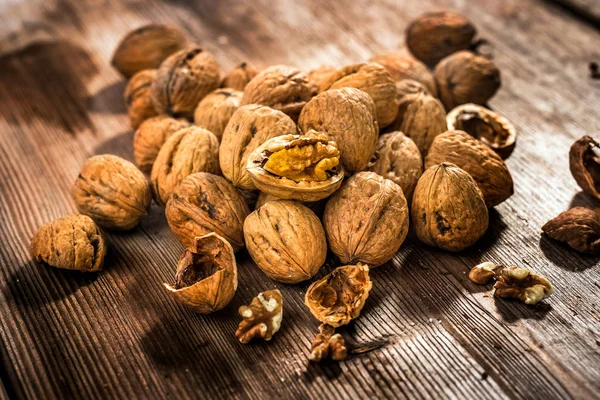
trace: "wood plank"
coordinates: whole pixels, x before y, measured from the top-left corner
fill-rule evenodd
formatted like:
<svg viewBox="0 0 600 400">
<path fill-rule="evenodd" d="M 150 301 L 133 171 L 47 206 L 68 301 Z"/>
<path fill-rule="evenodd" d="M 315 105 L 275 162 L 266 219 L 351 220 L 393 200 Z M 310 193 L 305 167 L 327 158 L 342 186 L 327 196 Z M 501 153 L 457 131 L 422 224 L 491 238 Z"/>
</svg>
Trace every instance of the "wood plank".
<svg viewBox="0 0 600 400">
<path fill-rule="evenodd" d="M 572 13 L 577 17 L 596 26 L 596 27 L 600 27 L 600 3 L 594 0 L 547 0 L 550 2 L 556 3 L 561 5 L 567 10 Z"/>
</svg>

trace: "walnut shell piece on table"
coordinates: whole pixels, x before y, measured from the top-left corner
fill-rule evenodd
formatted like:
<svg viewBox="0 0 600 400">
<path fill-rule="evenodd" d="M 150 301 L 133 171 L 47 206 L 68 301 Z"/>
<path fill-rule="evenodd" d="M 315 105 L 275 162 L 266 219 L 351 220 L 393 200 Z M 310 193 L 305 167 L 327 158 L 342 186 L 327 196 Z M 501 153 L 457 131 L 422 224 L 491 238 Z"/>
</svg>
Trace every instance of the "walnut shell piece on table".
<svg viewBox="0 0 600 400">
<path fill-rule="evenodd" d="M 323 278 L 311 284 L 305 295 L 305 303 L 316 319 L 335 328 L 346 324 L 359 316 L 372 288 L 372 284 L 369 274 L 369 266 L 360 264 L 339 267 Z"/>
<path fill-rule="evenodd" d="M 152 168 L 151 181 L 154 199 L 160 207 L 164 207 L 171 196 L 184 178 L 194 173 L 205 172 L 218 175 L 220 171 L 218 158 L 219 142 L 215 135 L 203 128 L 193 126 L 179 130 L 169 137 L 160 150 Z"/>
<path fill-rule="evenodd" d="M 513 180 L 508 168 L 500 156 L 485 144 L 466 133 L 461 131 L 447 131 L 434 139 L 425 160 L 425 169 L 435 165 L 446 162 L 454 164 L 471 175 L 477 184 L 482 193 L 488 208 L 492 208 L 509 198 L 514 192 Z"/>
<path fill-rule="evenodd" d="M 165 214 L 170 228 L 185 247 L 193 245 L 195 237 L 215 232 L 229 242 L 235 251 L 244 247 L 243 226 L 244 221 L 249 213 L 248 207 L 243 197 L 227 180 L 222 177 L 208 173 L 201 172 L 190 175 L 181 181 L 178 187 L 167 203 Z"/>
<path fill-rule="evenodd" d="M 319 332 L 316 336 L 311 346 L 311 351 L 309 355 L 309 359 L 315 362 L 319 362 L 327 358 L 329 358 L 335 361 L 341 361 L 347 358 L 347 349 L 343 338 L 339 333 L 335 334 L 335 328 L 327 324 L 321 324 L 319 327 Z"/>
<path fill-rule="evenodd" d="M 131 78 L 126 87 L 124 94 L 125 101 L 128 108 L 128 115 L 132 129 L 137 129 L 142 122 L 157 115 L 152 101 L 151 90 L 151 86 L 156 74 L 156 70 L 152 69 L 146 69 L 138 72 Z"/>
<path fill-rule="evenodd" d="M 336 142 L 341 153 L 341 162 L 348 175 L 365 169 L 376 148 L 379 129 L 376 119 L 376 111 L 374 102 L 365 92 L 354 88 L 341 88 L 328 90 L 312 98 L 303 109 L 298 121 L 298 126 L 303 133 L 313 130 L 326 135 L 332 140 Z"/>
<path fill-rule="evenodd" d="M 236 337 L 241 343 L 245 344 L 249 343 L 252 339 L 259 338 L 267 341 L 271 340 L 274 334 L 280 330 L 283 314 L 283 299 L 280 291 L 276 289 L 262 292 L 257 295 L 248 306 L 241 306 L 238 311 L 242 319 L 236 332 Z"/>
<path fill-rule="evenodd" d="M 168 293 L 179 303 L 196 312 L 207 314 L 220 310 L 230 303 L 238 287 L 238 275 L 236 261 L 233 250 L 228 241 L 214 232 L 206 235 L 195 237 L 191 246 L 185 250 L 178 262 L 174 285 L 163 284 Z"/>
<path fill-rule="evenodd" d="M 542 227 L 542 231 L 551 238 L 558 241 L 566 243 L 572 248 L 582 253 L 591 254 L 600 254 L 600 218 L 597 213 L 589 209 L 582 207 L 575 207 L 560 214 L 556 217 L 548 222 Z"/>
<path fill-rule="evenodd" d="M 243 91 L 248 83 L 259 73 L 259 70 L 249 63 L 243 62 L 227 74 L 224 79 L 221 86 L 224 88 L 230 88 L 236 91 Z"/>
<path fill-rule="evenodd" d="M 494 295 L 503 298 L 510 298 L 517 299 L 529 305 L 534 305 L 552 294 L 554 290 L 552 284 L 545 278 L 535 274 L 527 269 L 514 266 L 502 269 L 494 286 Z"/>
<path fill-rule="evenodd" d="M 309 279 L 316 274 L 325 261 L 327 250 L 327 244 L 324 231 L 320 220 L 311 210 L 297 202 L 286 200 L 268 202 L 264 205 L 250 214 L 244 222 L 244 236 L 247 248 L 253 260 L 264 273 L 272 279 L 284 283 L 297 283 Z"/>
<path fill-rule="evenodd" d="M 437 89 L 435 80 L 433 74 L 425 64 L 408 54 L 400 52 L 387 52 L 380 53 L 372 57 L 369 61 L 377 63 L 383 66 L 389 73 L 392 78 L 396 83 L 408 79 L 416 81 L 423 85 L 432 96 L 437 97 Z"/>
<path fill-rule="evenodd" d="M 189 122 L 183 119 L 175 119 L 164 115 L 151 118 L 143 122 L 135 132 L 133 142 L 134 158 L 141 171 L 146 173 L 150 173 L 156 158 L 162 146 L 168 138 L 177 131 L 190 126 Z"/>
<path fill-rule="evenodd" d="M 31 252 L 36 262 L 43 262 L 53 267 L 57 268 L 87 272 L 95 272 L 101 270 L 107 249 L 102 232 L 90 217 L 83 215 L 70 215 L 42 225 L 32 239 L 31 244 Z"/>
<path fill-rule="evenodd" d="M 220 140 L 224 130 L 229 120 L 236 110 L 239 108 L 242 94 L 242 92 L 231 89 L 223 88 L 225 89 L 218 89 L 212 92 L 199 102 L 194 113 L 194 124 L 210 131 Z"/>
<path fill-rule="evenodd" d="M 600 200 L 600 156 L 598 150 L 600 146 L 594 139 L 589 136 L 584 136 L 576 141 L 570 148 L 569 156 L 570 170 L 576 182 L 585 193 Z"/>
<path fill-rule="evenodd" d="M 82 166 L 81 170 L 72 188 L 72 195 L 80 213 L 89 216 L 100 226 L 107 229 L 126 230 L 134 228 L 149 212 L 152 197 L 150 187 L 143 173 L 130 162 L 116 156 L 107 154 L 90 157 Z"/>
<path fill-rule="evenodd" d="M 472 245 L 480 239 L 487 230 L 489 221 L 488 211 L 482 194 L 476 183 L 468 173 L 451 163 L 443 163 L 432 166 L 425 171 L 419 180 L 414 192 L 411 210 L 411 221 L 420 240 L 426 244 L 446 250 L 456 252 L 464 249 Z"/>
</svg>

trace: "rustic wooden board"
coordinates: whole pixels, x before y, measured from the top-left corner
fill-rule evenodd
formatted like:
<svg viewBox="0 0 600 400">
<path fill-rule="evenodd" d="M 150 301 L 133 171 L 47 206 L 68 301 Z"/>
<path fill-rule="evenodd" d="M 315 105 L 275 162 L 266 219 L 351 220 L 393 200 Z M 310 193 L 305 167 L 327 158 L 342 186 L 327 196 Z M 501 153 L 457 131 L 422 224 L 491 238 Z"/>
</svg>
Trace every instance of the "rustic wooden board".
<svg viewBox="0 0 600 400">
<path fill-rule="evenodd" d="M 436 398 L 599 398 L 600 389 L 600 293 L 599 258 L 581 256 L 540 236 L 541 224 L 572 205 L 599 206 L 580 192 L 567 170 L 567 151 L 572 141 L 584 134 L 600 133 L 600 82 L 589 79 L 588 62 L 600 59 L 600 32 L 546 1 L 522 0 L 464 2 L 457 0 L 358 0 L 351 3 L 283 0 L 246 4 L 233 0 L 189 4 L 183 0 L 82 2 L 71 0 L 3 2 L 0 6 L 0 335 L 0 373 L 6 396 L 0 388 L 0 398 L 107 398 L 158 397 L 324 398 L 387 397 Z M 456 256 L 426 247 L 410 237 L 393 261 L 373 271 L 374 288 L 361 317 L 342 331 L 351 346 L 371 349 L 342 363 L 308 364 L 306 355 L 318 325 L 302 304 L 307 284 L 288 286 L 271 282 L 254 266 L 246 252 L 240 253 L 240 287 L 231 305 L 210 317 L 194 314 L 172 302 L 160 285 L 173 279 L 175 263 L 182 248 L 166 225 L 163 212 L 156 207 L 133 233 L 109 233 L 110 252 L 103 273 L 88 275 L 58 271 L 33 263 L 28 251 L 29 240 L 40 224 L 75 211 L 68 190 L 84 160 L 93 154 L 112 153 L 132 159 L 131 135 L 121 97 L 125 82 L 109 65 L 110 55 L 122 34 L 148 21 L 175 23 L 216 55 L 225 70 L 244 60 L 263 66 L 280 62 L 307 68 L 326 63 L 336 65 L 364 60 L 376 52 L 401 46 L 405 23 L 423 11 L 442 8 L 457 8 L 475 21 L 481 36 L 491 41 L 503 78 L 503 88 L 490 105 L 513 121 L 520 133 L 518 146 L 508 163 L 515 180 L 516 195 L 492 212 L 490 230 L 478 245 Z M 536 308 L 493 298 L 489 289 L 470 284 L 464 273 L 481 259 L 530 267 L 555 282 L 556 294 Z M 232 336 L 239 321 L 235 311 L 263 289 L 281 288 L 286 302 L 282 329 L 269 344 L 240 345 Z M 337 265 L 332 257 L 320 275 Z"/>
</svg>

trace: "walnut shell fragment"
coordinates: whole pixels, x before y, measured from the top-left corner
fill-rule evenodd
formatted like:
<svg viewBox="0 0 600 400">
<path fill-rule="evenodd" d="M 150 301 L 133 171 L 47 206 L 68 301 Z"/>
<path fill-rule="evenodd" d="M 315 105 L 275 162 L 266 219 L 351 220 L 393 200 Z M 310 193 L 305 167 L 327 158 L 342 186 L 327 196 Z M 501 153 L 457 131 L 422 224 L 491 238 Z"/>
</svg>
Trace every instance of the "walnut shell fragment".
<svg viewBox="0 0 600 400">
<path fill-rule="evenodd" d="M 70 215 L 42 225 L 32 239 L 31 244 L 31 252 L 36 262 L 43 262 L 53 267 L 57 268 L 87 272 L 95 272 L 101 270 L 107 249 L 103 235 L 101 231 L 90 217 L 83 215 Z"/>
<path fill-rule="evenodd" d="M 316 336 L 311 346 L 311 351 L 309 357 L 310 361 L 319 362 L 327 358 L 330 358 L 335 361 L 341 361 L 347 358 L 347 350 L 344 339 L 339 333 L 335 334 L 335 328 L 326 324 L 321 324 L 319 327 L 319 332 Z"/>
<path fill-rule="evenodd" d="M 225 77 L 222 83 L 222 88 L 230 88 L 236 91 L 243 91 L 248 83 L 259 73 L 258 69 L 252 65 L 246 62 L 244 62 L 229 72 Z"/>
<path fill-rule="evenodd" d="M 223 89 L 218 89 L 212 92 L 199 102 L 194 113 L 194 124 L 210 131 L 220 140 L 224 130 L 231 117 L 240 105 L 242 92 L 227 88 Z"/>
<path fill-rule="evenodd" d="M 552 285 L 546 278 L 539 276 L 524 268 L 514 266 L 503 269 L 494 286 L 496 296 L 503 298 L 512 298 L 517 299 L 529 305 L 534 305 L 552 294 L 554 290 Z"/>
<path fill-rule="evenodd" d="M 556 217 L 548 222 L 542 227 L 542 231 L 551 238 L 558 241 L 566 243 L 572 248 L 580 252 L 588 254 L 600 254 L 600 217 L 592 210 L 582 207 L 575 207 L 560 214 Z"/>
<path fill-rule="evenodd" d="M 248 250 L 253 260 L 264 273 L 272 279 L 284 283 L 296 283 L 309 279 L 316 274 L 326 260 L 327 246 L 324 230 L 318 217 L 308 208 L 296 202 L 285 200 L 268 202 L 248 216 L 244 223 L 244 236 Z"/>
<path fill-rule="evenodd" d="M 423 85 L 432 96 L 437 97 L 437 89 L 435 80 L 433 74 L 425 64 L 408 54 L 400 52 L 385 52 L 373 56 L 369 61 L 377 63 L 383 66 L 389 73 L 392 78 L 396 83 L 408 79 L 416 81 Z"/>
<path fill-rule="evenodd" d="M 477 284 L 484 285 L 488 283 L 491 279 L 497 277 L 501 274 L 503 267 L 494 263 L 490 262 L 484 262 L 473 267 L 470 271 L 468 276 L 471 281 Z"/>
<path fill-rule="evenodd" d="M 166 283 L 163 284 L 168 293 L 177 301 L 195 312 L 207 314 L 220 310 L 230 303 L 238 287 L 238 280 L 237 267 L 233 249 L 226 239 L 214 233 L 203 236 L 195 237 L 191 246 L 181 255 L 177 266 L 176 281 L 173 286 Z"/>
<path fill-rule="evenodd" d="M 570 171 L 578 185 L 585 193 L 600 200 L 600 157 L 598 152 L 599 144 L 592 138 L 588 136 L 584 136 L 578 140 L 571 146 L 569 154 Z"/>
<path fill-rule="evenodd" d="M 156 70 L 152 69 L 146 69 L 138 72 L 131 78 L 126 87 L 124 96 L 128 109 L 128 115 L 132 129 L 137 129 L 142 122 L 157 115 L 156 111 L 153 104 L 151 94 L 151 86 L 156 74 Z"/>
<path fill-rule="evenodd" d="M 360 264 L 339 267 L 326 276 L 312 284 L 308 289 L 305 296 L 305 303 L 316 319 L 335 328 L 347 324 L 353 319 L 358 317 L 369 295 L 372 285 L 369 275 L 369 266 Z"/>
<path fill-rule="evenodd" d="M 150 173 L 156 158 L 161 148 L 168 138 L 177 131 L 184 128 L 189 127 L 190 123 L 183 119 L 176 119 L 166 116 L 157 116 L 144 121 L 135 132 L 133 142 L 134 157 L 137 164 L 141 171 L 146 173 Z"/>
<path fill-rule="evenodd" d="M 238 311 L 242 319 L 235 334 L 237 339 L 244 344 L 249 343 L 252 339 L 259 338 L 267 341 L 271 340 L 274 334 L 280 329 L 283 315 L 283 309 L 282 296 L 279 290 L 275 289 L 259 293 L 248 306 L 241 306 Z"/>
</svg>

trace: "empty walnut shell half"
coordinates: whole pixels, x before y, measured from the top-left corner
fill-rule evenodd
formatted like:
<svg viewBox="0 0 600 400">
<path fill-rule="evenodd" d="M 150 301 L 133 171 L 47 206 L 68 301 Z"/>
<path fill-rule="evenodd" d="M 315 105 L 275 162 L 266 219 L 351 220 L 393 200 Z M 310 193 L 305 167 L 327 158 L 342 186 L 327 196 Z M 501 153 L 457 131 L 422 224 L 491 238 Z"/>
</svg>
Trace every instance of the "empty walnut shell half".
<svg viewBox="0 0 600 400">
<path fill-rule="evenodd" d="M 133 76 L 127 84 L 124 95 L 128 110 L 128 115 L 132 129 L 137 129 L 142 122 L 157 115 L 152 101 L 151 90 L 151 86 L 156 74 L 156 70 L 152 69 L 149 69 L 140 71 Z"/>
<path fill-rule="evenodd" d="M 213 91 L 200 101 L 194 113 L 194 124 L 198 126 L 206 129 L 211 132 L 220 140 L 224 130 L 231 117 L 240 105 L 242 92 L 231 89 L 224 88 Z"/>
<path fill-rule="evenodd" d="M 494 286 L 495 291 L 494 294 L 499 297 L 517 299 L 527 304 L 532 305 L 536 304 L 553 293 L 554 290 L 552 284 L 545 278 L 535 274 L 527 269 L 514 266 L 502 269 Z"/>
<path fill-rule="evenodd" d="M 435 80 L 433 74 L 425 64 L 408 54 L 400 52 L 387 52 L 374 55 L 369 61 L 377 63 L 381 65 L 388 71 L 395 82 L 399 82 L 403 80 L 410 79 L 418 82 L 424 86 L 431 95 L 437 96 L 437 89 Z"/>
<path fill-rule="evenodd" d="M 584 136 L 578 140 L 571 146 L 569 154 L 570 171 L 578 185 L 585 193 L 600 200 L 600 156 L 598 150 L 600 145 L 592 138 L 588 136 Z"/>
<path fill-rule="evenodd" d="M 220 310 L 230 303 L 238 287 L 238 278 L 237 267 L 233 249 L 227 240 L 215 233 L 211 233 L 204 236 L 195 237 L 191 246 L 185 250 L 178 263 L 174 286 L 163 284 L 168 293 L 178 302 L 196 312 L 207 314 Z"/>
<path fill-rule="evenodd" d="M 243 91 L 248 83 L 259 73 L 259 70 L 252 65 L 246 62 L 243 62 L 235 68 L 228 73 L 225 77 L 222 83 L 222 88 L 230 88 L 236 91 Z"/>
<path fill-rule="evenodd" d="M 305 303 L 316 319 L 335 328 L 347 324 L 353 319 L 358 317 L 369 295 L 372 285 L 369 275 L 369 266 L 360 264 L 339 267 L 323 278 L 315 282 L 309 287 L 305 296 Z"/>
<path fill-rule="evenodd" d="M 572 248 L 580 252 L 590 254 L 600 254 L 600 217 L 592 210 L 582 207 L 575 207 L 560 214 L 556 217 L 545 224 L 542 228 L 543 232 L 553 239 L 567 244 Z"/>
<path fill-rule="evenodd" d="M 157 116 L 144 121 L 136 131 L 134 135 L 133 143 L 134 157 L 137 164 L 141 171 L 146 173 L 150 173 L 156 158 L 162 146 L 170 136 L 179 130 L 187 127 L 191 124 L 183 119 L 176 119 L 166 116 Z"/>
<path fill-rule="evenodd" d="M 255 186 L 262 192 L 284 199 L 292 199 L 310 202 L 325 198 L 339 188 L 344 177 L 343 167 L 339 163 L 340 153 L 335 142 L 327 140 L 326 135 L 320 135 L 313 131 L 309 131 L 306 135 L 284 135 L 270 139 L 256 149 L 248 158 L 247 169 Z"/>
<path fill-rule="evenodd" d="M 515 148 L 517 136 L 516 130 L 510 121 L 494 112 L 482 106 L 472 103 L 468 103 L 456 107 L 448 113 L 447 118 L 448 130 L 461 130 L 481 141 L 494 150 L 503 159 L 507 159 Z"/>
<path fill-rule="evenodd" d="M 259 293 L 248 306 L 241 306 L 238 311 L 242 319 L 236 331 L 236 337 L 241 343 L 245 344 L 249 343 L 252 339 L 259 338 L 267 341 L 271 340 L 274 334 L 279 331 L 282 322 L 283 314 L 283 299 L 280 291 L 276 289 Z"/>
</svg>

